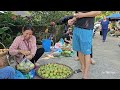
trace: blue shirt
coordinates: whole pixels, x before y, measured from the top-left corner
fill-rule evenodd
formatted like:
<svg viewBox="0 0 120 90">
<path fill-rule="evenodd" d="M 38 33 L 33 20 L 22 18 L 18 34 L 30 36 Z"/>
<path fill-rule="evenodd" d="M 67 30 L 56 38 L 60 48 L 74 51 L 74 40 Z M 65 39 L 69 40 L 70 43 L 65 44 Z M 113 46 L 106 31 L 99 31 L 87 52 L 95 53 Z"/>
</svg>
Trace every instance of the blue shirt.
<svg viewBox="0 0 120 90">
<path fill-rule="evenodd" d="M 101 23 L 102 29 L 108 29 L 109 21 L 107 19 L 106 21 L 102 20 Z"/>
</svg>

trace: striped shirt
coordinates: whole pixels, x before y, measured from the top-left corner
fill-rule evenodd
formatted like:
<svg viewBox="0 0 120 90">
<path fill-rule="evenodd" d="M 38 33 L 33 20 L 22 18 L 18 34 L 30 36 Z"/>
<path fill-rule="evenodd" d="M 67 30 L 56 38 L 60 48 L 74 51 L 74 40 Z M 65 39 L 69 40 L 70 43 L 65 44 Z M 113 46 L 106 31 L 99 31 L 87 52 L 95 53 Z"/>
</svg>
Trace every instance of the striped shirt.
<svg viewBox="0 0 120 90">
<path fill-rule="evenodd" d="M 25 38 L 21 35 L 22 36 L 17 36 L 10 47 L 9 50 L 10 55 L 14 56 L 15 55 L 18 61 L 19 60 L 23 58 L 23 55 L 22 54 L 18 54 L 18 50 L 27 50 L 31 52 L 30 54 L 34 56 L 36 52 L 37 48 L 36 43 L 36 38 L 37 37 L 33 36 L 27 41 L 23 39 Z"/>
</svg>

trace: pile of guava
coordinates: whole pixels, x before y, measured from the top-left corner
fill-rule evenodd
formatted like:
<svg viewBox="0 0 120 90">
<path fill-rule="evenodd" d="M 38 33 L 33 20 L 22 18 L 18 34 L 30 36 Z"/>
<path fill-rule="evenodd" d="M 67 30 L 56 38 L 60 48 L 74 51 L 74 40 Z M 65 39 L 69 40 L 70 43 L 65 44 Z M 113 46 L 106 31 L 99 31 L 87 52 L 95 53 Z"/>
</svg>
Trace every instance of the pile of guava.
<svg viewBox="0 0 120 90">
<path fill-rule="evenodd" d="M 61 64 L 53 63 L 48 63 L 50 64 L 43 65 L 38 68 L 37 72 L 38 76 L 39 76 L 45 79 L 65 79 L 69 77 L 71 74 L 72 76 L 73 70 L 71 68 L 65 65 Z"/>
</svg>

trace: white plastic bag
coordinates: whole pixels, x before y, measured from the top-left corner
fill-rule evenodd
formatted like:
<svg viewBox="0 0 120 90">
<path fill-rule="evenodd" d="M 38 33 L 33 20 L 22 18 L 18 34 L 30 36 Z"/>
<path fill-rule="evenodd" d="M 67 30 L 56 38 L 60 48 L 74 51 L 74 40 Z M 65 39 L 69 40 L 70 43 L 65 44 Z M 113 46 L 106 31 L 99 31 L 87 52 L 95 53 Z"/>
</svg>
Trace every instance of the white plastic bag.
<svg viewBox="0 0 120 90">
<path fill-rule="evenodd" d="M 56 49 L 61 48 L 62 44 L 59 42 L 55 44 L 55 47 Z"/>
</svg>

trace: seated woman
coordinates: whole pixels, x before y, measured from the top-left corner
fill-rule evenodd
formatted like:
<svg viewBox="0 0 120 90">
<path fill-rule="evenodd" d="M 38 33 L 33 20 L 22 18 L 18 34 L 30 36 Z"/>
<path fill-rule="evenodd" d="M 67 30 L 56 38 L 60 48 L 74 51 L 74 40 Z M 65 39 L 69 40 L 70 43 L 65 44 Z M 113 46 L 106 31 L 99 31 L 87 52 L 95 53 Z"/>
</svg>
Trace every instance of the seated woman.
<svg viewBox="0 0 120 90">
<path fill-rule="evenodd" d="M 16 57 L 16 61 L 19 63 L 21 60 L 22 58 L 23 60 L 24 56 L 30 60 L 31 60 L 32 63 L 35 63 L 35 66 L 37 61 L 43 54 L 44 53 L 44 49 L 42 48 L 37 49 L 36 42 L 36 38 L 37 37 L 33 36 L 33 30 L 34 30 L 32 26 L 30 25 L 26 25 L 26 26 L 22 28 L 22 35 L 16 37 L 9 49 L 9 54 Z"/>
<path fill-rule="evenodd" d="M 72 44 L 72 32 L 68 31 L 67 32 L 63 37 L 64 41 L 66 45 L 71 44 Z"/>
<path fill-rule="evenodd" d="M 13 67 L 9 66 L 4 66 L 4 61 L 3 63 L 4 59 L 3 57 L 0 57 L 0 79 L 14 79 L 15 73 L 15 69 Z"/>
</svg>

